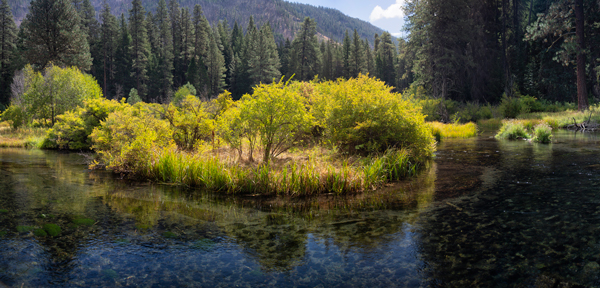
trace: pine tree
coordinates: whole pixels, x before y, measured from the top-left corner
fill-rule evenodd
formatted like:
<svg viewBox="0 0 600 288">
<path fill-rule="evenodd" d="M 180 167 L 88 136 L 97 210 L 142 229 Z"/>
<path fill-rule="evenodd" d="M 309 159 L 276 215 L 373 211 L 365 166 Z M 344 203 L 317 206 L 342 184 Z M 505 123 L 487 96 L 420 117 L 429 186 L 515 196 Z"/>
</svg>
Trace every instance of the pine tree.
<svg viewBox="0 0 600 288">
<path fill-rule="evenodd" d="M 366 38 L 363 42 L 364 51 L 365 59 L 365 72 L 372 76 L 374 75 L 375 67 L 373 55 L 369 44 Z"/>
<path fill-rule="evenodd" d="M 0 106 L 8 106 L 10 99 L 10 86 L 12 82 L 14 71 L 14 53 L 16 52 L 17 30 L 10 8 L 8 5 L 7 0 L 2 0 L 0 7 Z"/>
<path fill-rule="evenodd" d="M 376 68 L 377 76 L 380 79 L 390 86 L 395 86 L 396 72 L 395 74 L 396 51 L 396 47 L 392 41 L 391 36 L 388 32 L 384 32 L 381 36 L 381 41 L 378 46 L 379 50 L 377 52 Z"/>
<path fill-rule="evenodd" d="M 292 48 L 290 39 L 286 37 L 286 40 L 280 50 L 280 58 L 281 66 L 280 70 L 282 75 L 284 75 L 286 79 L 288 79 L 292 76 L 290 72 L 291 71 L 290 66 L 290 57 L 291 57 L 290 53 Z"/>
<path fill-rule="evenodd" d="M 236 21 L 233 28 L 231 35 L 231 40 L 233 53 L 238 55 L 242 53 L 243 46 L 244 40 L 244 36 L 243 32 L 241 28 Z"/>
<path fill-rule="evenodd" d="M 352 49 L 351 45 L 351 41 L 347 30 L 346 29 L 345 34 L 343 41 L 342 49 L 343 65 L 344 68 L 343 77 L 347 78 L 351 78 L 352 76 L 351 59 L 351 51 Z"/>
<path fill-rule="evenodd" d="M 333 44 L 331 40 L 328 40 L 325 46 L 325 52 L 322 57 L 323 57 L 322 70 L 321 77 L 324 79 L 329 80 L 333 80 L 334 78 L 334 58 L 332 48 Z"/>
<path fill-rule="evenodd" d="M 26 58 L 28 62 L 33 64 L 39 69 L 43 69 L 51 63 L 62 66 L 76 66 L 84 70 L 88 70 L 92 63 L 89 46 L 85 33 L 82 33 L 80 26 L 81 21 L 77 12 L 67 0 L 33 0 L 30 5 L 30 10 L 26 17 L 25 26 L 25 34 Z M 52 34 L 47 32 L 52 30 Z"/>
<path fill-rule="evenodd" d="M 170 0 L 168 4 L 168 9 L 171 22 L 171 33 L 173 41 L 173 52 L 174 50 L 173 66 L 176 73 L 174 81 L 178 86 L 185 84 L 181 82 L 185 79 L 181 79 L 182 74 L 180 74 L 188 68 L 183 61 L 181 56 L 183 48 L 183 37 L 181 23 L 182 25 L 181 16 L 181 10 L 179 4 L 177 0 Z"/>
<path fill-rule="evenodd" d="M 249 51 L 248 60 L 248 73 L 252 82 L 252 86 L 261 83 L 272 83 L 274 79 L 278 78 L 282 75 L 279 70 L 280 64 L 278 53 L 273 34 L 272 34 L 270 25 L 267 23 L 262 26 L 254 42 L 252 47 Z"/>
<path fill-rule="evenodd" d="M 182 8 L 181 11 L 181 48 L 178 57 L 180 58 L 181 64 L 183 69 L 180 71 L 176 71 L 177 77 L 181 82 L 176 85 L 181 87 L 181 84 L 189 82 L 186 76 L 186 70 L 185 68 L 189 67 L 192 58 L 194 54 L 194 26 L 192 22 L 191 16 L 188 8 Z"/>
<path fill-rule="evenodd" d="M 129 50 L 130 45 L 131 47 L 132 38 L 129 32 L 127 23 L 124 14 L 121 14 L 121 17 L 119 29 L 119 38 L 117 41 L 117 47 L 115 53 L 115 97 L 119 98 L 124 97 L 126 92 L 131 90 L 135 86 L 131 78 L 132 65 Z"/>
<path fill-rule="evenodd" d="M 299 32 L 292 45 L 293 49 L 292 55 L 293 57 L 293 66 L 292 70 L 296 75 L 296 80 L 304 81 L 311 80 L 314 76 L 318 74 L 319 68 L 320 53 L 318 43 L 316 36 L 316 23 L 311 18 L 306 17 Z"/>
<path fill-rule="evenodd" d="M 100 16 L 102 24 L 100 28 L 101 34 L 103 72 L 101 77 L 103 85 L 104 94 L 108 99 L 114 93 L 112 84 L 115 78 L 116 70 L 115 60 L 118 41 L 118 30 L 116 17 L 111 12 L 110 7 L 105 1 Z M 109 88 L 109 83 L 111 83 L 111 88 Z"/>
<path fill-rule="evenodd" d="M 358 77 L 359 74 L 366 74 L 366 61 L 364 53 L 364 48 L 361 40 L 356 29 L 354 31 L 351 47 L 350 54 L 350 77 Z"/>
<path fill-rule="evenodd" d="M 171 34 L 171 23 L 165 0 L 159 0 L 158 7 L 156 13 L 156 25 L 158 29 L 157 54 L 156 52 L 157 66 L 157 73 L 153 74 L 158 77 L 150 82 L 157 84 L 157 90 L 159 101 L 165 103 L 170 97 L 172 93 L 173 77 L 172 71 L 173 69 L 173 42 Z"/>
<path fill-rule="evenodd" d="M 225 63 L 223 55 L 221 52 L 220 43 L 220 36 L 218 30 L 215 26 L 210 37 L 210 43 L 208 55 L 206 63 L 208 75 L 209 83 L 209 96 L 215 96 L 221 92 L 225 84 Z"/>
<path fill-rule="evenodd" d="M 203 14 L 202 9 L 200 5 L 195 5 L 194 10 L 193 22 L 194 30 L 194 55 L 197 59 L 199 58 L 206 59 L 208 54 L 208 49 L 210 41 L 209 39 L 210 31 L 210 26 L 207 20 Z"/>
<path fill-rule="evenodd" d="M 148 37 L 146 27 L 145 11 L 140 0 L 133 0 L 132 7 L 129 12 L 129 28 L 131 36 L 131 44 L 129 48 L 132 68 L 131 75 L 135 82 L 135 87 L 139 94 L 143 99 L 146 95 L 147 81 L 148 80 L 147 73 L 148 59 L 150 52 L 150 48 L 148 42 Z"/>
</svg>

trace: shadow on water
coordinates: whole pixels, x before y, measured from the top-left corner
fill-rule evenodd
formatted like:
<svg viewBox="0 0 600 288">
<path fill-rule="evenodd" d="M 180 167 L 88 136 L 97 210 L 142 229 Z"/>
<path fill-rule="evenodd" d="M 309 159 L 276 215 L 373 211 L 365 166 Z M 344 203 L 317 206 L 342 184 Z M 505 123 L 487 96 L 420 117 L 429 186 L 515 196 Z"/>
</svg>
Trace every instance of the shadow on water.
<svg viewBox="0 0 600 288">
<path fill-rule="evenodd" d="M 545 283 L 579 283 L 583 285 L 598 285 L 597 275 L 600 270 L 600 227 L 597 215 L 600 201 L 596 196 L 598 182 L 598 139 L 592 136 L 563 132 L 552 145 L 498 141 L 487 135 L 472 139 L 446 141 L 441 144 L 431 168 L 415 179 L 358 195 L 344 196 L 327 195 L 307 198 L 265 198 L 222 196 L 170 186 L 128 181 L 106 172 L 86 170 L 84 157 L 74 154 L 15 149 L 0 149 L 0 284 L 17 287 L 204 286 L 226 287 L 237 286 L 326 287 L 513 286 L 539 286 Z"/>
</svg>

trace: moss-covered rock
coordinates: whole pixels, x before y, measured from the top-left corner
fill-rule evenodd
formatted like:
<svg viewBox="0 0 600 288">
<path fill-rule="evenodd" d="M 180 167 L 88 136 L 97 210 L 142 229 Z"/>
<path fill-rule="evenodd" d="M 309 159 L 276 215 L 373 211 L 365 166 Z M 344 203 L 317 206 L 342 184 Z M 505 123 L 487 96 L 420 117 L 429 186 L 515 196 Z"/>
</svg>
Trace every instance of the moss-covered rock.
<svg viewBox="0 0 600 288">
<path fill-rule="evenodd" d="M 40 237 L 45 237 L 49 234 L 43 229 L 35 229 L 34 231 L 34 235 Z"/>
<path fill-rule="evenodd" d="M 58 225 L 49 223 L 43 226 L 43 228 L 50 236 L 54 237 L 58 236 L 61 232 L 61 228 Z"/>
</svg>

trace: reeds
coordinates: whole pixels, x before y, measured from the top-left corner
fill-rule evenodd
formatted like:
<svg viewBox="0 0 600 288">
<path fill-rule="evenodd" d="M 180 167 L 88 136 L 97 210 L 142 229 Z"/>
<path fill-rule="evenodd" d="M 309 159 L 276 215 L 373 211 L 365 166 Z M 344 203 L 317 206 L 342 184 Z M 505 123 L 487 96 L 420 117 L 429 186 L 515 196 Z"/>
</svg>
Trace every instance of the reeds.
<svg viewBox="0 0 600 288">
<path fill-rule="evenodd" d="M 465 124 L 461 124 L 455 123 L 447 124 L 439 122 L 430 122 L 429 124 L 432 130 L 433 135 L 435 136 L 438 141 L 444 138 L 466 138 L 475 137 L 477 134 L 477 124 L 470 122 Z"/>
<path fill-rule="evenodd" d="M 21 128 L 14 130 L 9 127 L 6 127 L 0 124 L 0 147 L 5 148 L 39 148 L 46 134 L 47 130 L 46 128 Z"/>
<path fill-rule="evenodd" d="M 391 150 L 381 155 L 365 158 L 350 164 L 348 159 L 336 162 L 317 157 L 311 157 L 304 161 L 291 161 L 280 166 L 261 163 L 257 164 L 244 165 L 212 155 L 187 153 L 174 149 L 155 151 L 153 158 L 142 171 L 136 171 L 138 175 L 161 182 L 173 183 L 231 194 L 289 195 L 300 196 L 319 194 L 343 194 L 359 192 L 377 188 L 385 183 L 402 179 L 416 174 L 419 169 L 426 165 L 413 162 L 408 152 L 404 150 Z"/>
</svg>

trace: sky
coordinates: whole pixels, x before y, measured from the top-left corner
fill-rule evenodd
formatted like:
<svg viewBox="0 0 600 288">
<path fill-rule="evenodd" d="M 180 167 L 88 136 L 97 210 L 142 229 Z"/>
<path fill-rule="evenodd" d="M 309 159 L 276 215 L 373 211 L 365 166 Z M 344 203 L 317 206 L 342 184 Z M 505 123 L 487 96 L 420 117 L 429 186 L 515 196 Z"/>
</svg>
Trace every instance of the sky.
<svg viewBox="0 0 600 288">
<path fill-rule="evenodd" d="M 405 0 L 289 0 L 287 1 L 309 4 L 316 6 L 320 6 L 338 9 L 345 14 L 368 22 L 389 32 L 396 37 L 402 37 L 406 32 L 402 33 L 403 20 L 404 16 L 401 8 Z"/>
</svg>

